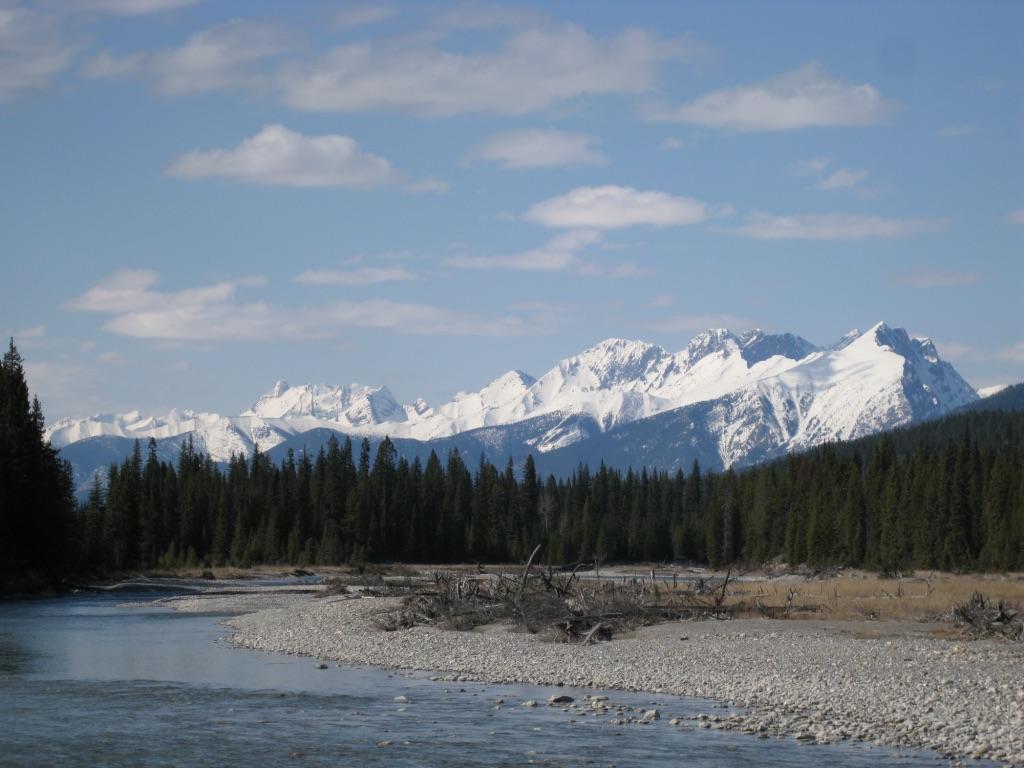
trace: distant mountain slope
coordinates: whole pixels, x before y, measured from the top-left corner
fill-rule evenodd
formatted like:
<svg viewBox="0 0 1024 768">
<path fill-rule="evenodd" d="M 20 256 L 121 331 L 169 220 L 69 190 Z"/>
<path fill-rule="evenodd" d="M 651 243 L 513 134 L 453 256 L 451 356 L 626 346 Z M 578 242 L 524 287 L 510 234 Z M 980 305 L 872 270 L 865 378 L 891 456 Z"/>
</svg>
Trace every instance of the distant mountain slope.
<svg viewBox="0 0 1024 768">
<path fill-rule="evenodd" d="M 985 411 L 1006 410 L 1024 410 L 1024 383 L 1020 383 L 1003 388 L 994 394 L 963 406 L 962 410 Z"/>
<path fill-rule="evenodd" d="M 534 454 L 539 468 L 561 474 L 581 463 L 686 468 L 695 458 L 708 468 L 743 466 L 829 441 L 851 439 L 901 425 L 933 418 L 978 401 L 978 396 L 926 339 L 912 338 L 903 330 L 879 323 L 863 333 L 851 332 L 830 347 L 818 347 L 795 335 L 713 329 L 696 336 L 683 351 L 674 354 L 647 342 L 609 339 L 564 360 L 538 379 L 513 369 L 476 393 L 459 393 L 449 403 L 433 408 L 421 401 L 402 407 L 386 387 L 313 385 L 291 386 L 281 381 L 237 417 L 177 410 L 162 417 L 144 417 L 137 412 L 58 421 L 47 432 L 55 447 L 64 447 L 83 479 L 137 439 L 157 438 L 162 450 L 174 450 L 187 435 L 216 462 L 226 462 L 232 454 L 250 455 L 256 446 L 276 457 L 290 450 L 315 452 L 334 432 L 377 441 L 388 435 L 404 455 L 424 457 L 458 448 L 472 463 L 481 453 L 497 463 Z M 999 403 L 1002 393 L 985 402 Z"/>
</svg>

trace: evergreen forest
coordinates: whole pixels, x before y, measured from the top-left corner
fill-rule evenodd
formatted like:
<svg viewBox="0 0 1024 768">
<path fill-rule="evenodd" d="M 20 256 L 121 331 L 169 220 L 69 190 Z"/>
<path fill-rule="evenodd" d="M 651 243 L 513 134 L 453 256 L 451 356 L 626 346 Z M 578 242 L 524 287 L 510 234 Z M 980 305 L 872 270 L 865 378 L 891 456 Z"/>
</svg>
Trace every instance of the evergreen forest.
<svg viewBox="0 0 1024 768">
<path fill-rule="evenodd" d="M 20 357 L 11 342 L 0 377 L 0 503 L 4 562 L 77 571 L 103 572 L 188 565 L 323 564 L 382 562 L 450 563 L 522 561 L 540 543 L 543 562 L 687 561 L 712 565 L 759 564 L 775 559 L 818 566 L 854 566 L 890 572 L 920 568 L 954 570 L 1023 570 L 1024 561 L 1024 411 L 972 411 L 851 442 L 831 444 L 744 470 L 706 473 L 695 463 L 688 472 L 580 466 L 569 478 L 539 477 L 531 457 L 519 468 L 451 454 L 408 462 L 386 438 L 372 455 L 369 443 L 340 436 L 314 455 L 290 455 L 277 466 L 261 453 L 217 465 L 186 440 L 175 462 L 159 461 L 153 441 L 95 481 L 85 502 L 73 503 L 70 470 L 43 440 L 43 417 L 38 401 L 29 402 Z"/>
</svg>

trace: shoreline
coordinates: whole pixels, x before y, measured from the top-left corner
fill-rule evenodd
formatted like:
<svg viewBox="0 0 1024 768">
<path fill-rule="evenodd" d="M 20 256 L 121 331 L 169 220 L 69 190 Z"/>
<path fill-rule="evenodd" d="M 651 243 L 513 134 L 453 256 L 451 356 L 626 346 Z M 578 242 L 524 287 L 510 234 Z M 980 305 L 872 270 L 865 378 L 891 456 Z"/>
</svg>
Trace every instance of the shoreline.
<svg viewBox="0 0 1024 768">
<path fill-rule="evenodd" d="M 649 692 L 708 700 L 711 710 L 717 701 L 746 711 L 725 717 L 709 712 L 694 725 L 770 737 L 794 737 L 801 743 L 869 742 L 892 747 L 930 750 L 950 759 L 981 758 L 1024 766 L 1024 677 L 1013 672 L 1024 668 L 1024 646 L 990 641 L 953 641 L 935 635 L 940 626 L 915 623 L 752 619 L 676 622 L 657 625 L 592 646 L 557 644 L 495 626 L 462 633 L 421 626 L 387 633 L 370 624 L 372 615 L 395 604 L 395 598 L 312 597 L 293 594 L 261 594 L 257 591 L 250 595 L 170 597 L 159 602 L 177 610 L 239 614 L 222 622 L 232 631 L 227 640 L 238 647 L 307 656 L 325 661 L 429 673 L 446 680 L 502 684 L 532 684 Z"/>
</svg>

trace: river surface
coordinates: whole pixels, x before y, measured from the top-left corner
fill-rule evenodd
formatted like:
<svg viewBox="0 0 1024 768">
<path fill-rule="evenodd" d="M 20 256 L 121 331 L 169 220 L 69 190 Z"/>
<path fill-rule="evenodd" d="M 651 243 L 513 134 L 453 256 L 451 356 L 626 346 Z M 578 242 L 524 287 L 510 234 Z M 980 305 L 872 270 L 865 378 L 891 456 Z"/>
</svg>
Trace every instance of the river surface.
<svg viewBox="0 0 1024 768">
<path fill-rule="evenodd" d="M 792 740 L 758 739 L 747 735 L 668 725 L 668 718 L 709 712 L 710 703 L 649 694 L 605 692 L 614 704 L 659 706 L 663 718 L 651 725 L 619 726 L 543 704 L 552 693 L 581 697 L 596 691 L 530 686 L 503 686 L 442 682 L 367 668 L 330 666 L 322 670 L 310 659 L 236 649 L 225 644 L 219 616 L 177 613 L 167 609 L 118 607 L 128 601 L 153 599 L 154 593 L 83 595 L 0 604 L 0 766 L 487 766 L 698 766 L 925 766 L 935 764 L 931 754 L 903 754 L 870 745 L 801 746 Z M 520 706 L 528 698 L 542 703 L 534 709 Z"/>
</svg>

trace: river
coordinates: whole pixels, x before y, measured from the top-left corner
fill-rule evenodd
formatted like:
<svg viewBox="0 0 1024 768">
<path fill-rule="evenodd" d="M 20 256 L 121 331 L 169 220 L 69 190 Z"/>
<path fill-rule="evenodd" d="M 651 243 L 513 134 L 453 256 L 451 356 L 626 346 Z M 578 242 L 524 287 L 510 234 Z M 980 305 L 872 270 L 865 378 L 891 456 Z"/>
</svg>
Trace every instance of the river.
<svg viewBox="0 0 1024 768">
<path fill-rule="evenodd" d="M 118 607 L 125 602 L 151 600 L 155 594 L 121 593 L 0 603 L 0 766 L 33 766 L 473 766 L 695 766 L 921 766 L 933 764 L 933 754 L 898 754 L 890 749 L 861 744 L 820 746 L 668 724 L 668 718 L 708 711 L 709 703 L 649 694 L 606 692 L 613 704 L 658 706 L 663 718 L 650 725 L 613 726 L 596 717 L 585 717 L 542 704 L 553 694 L 581 697 L 595 692 L 527 686 L 501 686 L 430 681 L 426 675 L 407 675 L 356 667 L 318 668 L 314 660 L 235 649 L 225 644 L 218 615 L 178 613 L 159 607 Z M 528 698 L 542 703 L 534 709 L 520 706 Z"/>
</svg>

